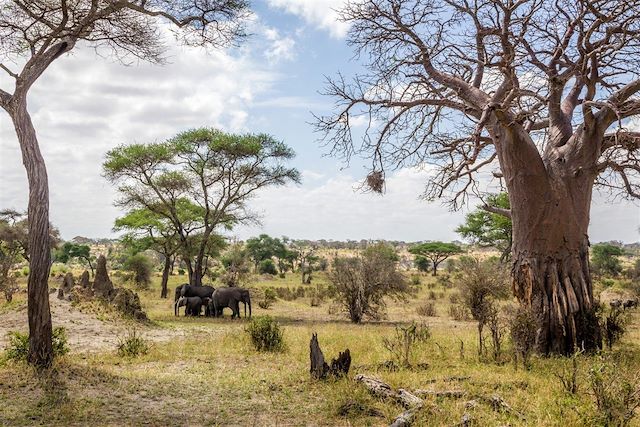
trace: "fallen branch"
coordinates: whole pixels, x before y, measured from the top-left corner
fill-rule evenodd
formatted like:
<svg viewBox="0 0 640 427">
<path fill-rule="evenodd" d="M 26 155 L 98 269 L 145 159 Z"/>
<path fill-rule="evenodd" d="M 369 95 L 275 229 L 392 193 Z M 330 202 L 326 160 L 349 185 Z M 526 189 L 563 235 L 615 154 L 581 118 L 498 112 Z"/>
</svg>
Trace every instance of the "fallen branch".
<svg viewBox="0 0 640 427">
<path fill-rule="evenodd" d="M 462 390 L 446 390 L 442 391 L 428 390 L 421 389 L 419 390 L 415 390 L 415 394 L 422 396 L 426 396 L 424 395 L 437 397 L 454 398 L 460 398 L 466 396 L 466 391 Z"/>
<path fill-rule="evenodd" d="M 385 399 L 400 403 L 407 409 L 396 417 L 390 425 L 390 427 L 402 427 L 409 426 L 412 422 L 418 410 L 422 409 L 424 402 L 422 399 L 403 389 L 394 390 L 390 385 L 378 379 L 359 374 L 355 378 L 356 381 L 362 383 L 369 391 L 372 395 Z"/>
</svg>

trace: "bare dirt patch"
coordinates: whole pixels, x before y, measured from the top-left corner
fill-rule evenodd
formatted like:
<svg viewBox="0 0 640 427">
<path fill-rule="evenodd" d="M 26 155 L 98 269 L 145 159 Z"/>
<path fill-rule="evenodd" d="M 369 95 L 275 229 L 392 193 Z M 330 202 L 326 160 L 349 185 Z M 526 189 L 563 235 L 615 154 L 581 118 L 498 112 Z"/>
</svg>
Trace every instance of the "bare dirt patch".
<svg viewBox="0 0 640 427">
<path fill-rule="evenodd" d="M 126 334 L 127 330 L 135 327 L 146 339 L 156 342 L 163 342 L 178 337 L 178 338 L 186 336 L 186 331 L 159 327 L 151 325 L 129 321 L 106 321 L 98 319 L 93 313 L 85 313 L 67 301 L 54 298 L 50 298 L 52 321 L 54 327 L 62 326 L 66 328 L 71 351 L 79 353 L 86 352 L 92 352 L 115 348 L 119 338 Z M 23 304 L 14 310 L 0 314 L 0 348 L 4 348 L 8 340 L 8 331 L 19 331 L 24 332 L 28 331 L 27 306 Z"/>
</svg>

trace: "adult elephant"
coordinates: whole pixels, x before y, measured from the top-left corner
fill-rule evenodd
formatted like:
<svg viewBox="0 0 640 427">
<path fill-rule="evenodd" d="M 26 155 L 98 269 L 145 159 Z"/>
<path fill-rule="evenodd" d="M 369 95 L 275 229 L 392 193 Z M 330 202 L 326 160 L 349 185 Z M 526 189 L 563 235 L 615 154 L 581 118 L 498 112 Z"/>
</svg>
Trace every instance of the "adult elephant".
<svg viewBox="0 0 640 427">
<path fill-rule="evenodd" d="M 178 314 L 178 308 L 179 308 L 177 303 L 180 297 L 198 297 L 204 300 L 208 298 L 211 298 L 215 290 L 212 286 L 195 286 L 187 284 L 183 284 L 176 288 L 176 298 L 174 306 L 174 315 L 177 316 Z"/>
<path fill-rule="evenodd" d="M 249 308 L 249 317 L 251 317 L 252 312 L 250 295 L 249 290 L 235 287 L 227 287 L 225 288 L 218 288 L 213 294 L 211 303 L 212 307 L 211 313 L 215 316 L 222 315 L 223 308 L 227 307 L 232 310 L 232 318 L 236 317 L 240 317 L 239 306 L 240 301 L 244 304 L 245 316 L 246 317 L 247 304 Z"/>
</svg>

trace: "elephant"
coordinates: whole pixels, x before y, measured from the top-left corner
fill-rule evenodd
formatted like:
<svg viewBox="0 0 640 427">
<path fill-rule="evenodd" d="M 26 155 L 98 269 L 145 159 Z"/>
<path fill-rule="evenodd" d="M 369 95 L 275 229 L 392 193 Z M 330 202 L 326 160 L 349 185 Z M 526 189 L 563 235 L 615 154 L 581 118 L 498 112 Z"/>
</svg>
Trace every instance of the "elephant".
<svg viewBox="0 0 640 427">
<path fill-rule="evenodd" d="M 176 314 L 181 306 L 185 306 L 185 316 L 199 316 L 202 308 L 203 302 L 202 298 L 197 296 L 193 297 L 180 297 L 176 303 Z"/>
<path fill-rule="evenodd" d="M 225 307 L 229 307 L 232 311 L 232 318 L 236 317 L 240 317 L 239 306 L 239 302 L 244 303 L 245 315 L 246 318 L 246 312 L 247 304 L 249 307 L 249 317 L 251 317 L 252 312 L 250 294 L 247 289 L 232 287 L 228 287 L 226 288 L 218 288 L 213 294 L 209 310 L 212 315 L 217 317 L 217 316 L 222 315 L 222 312 Z"/>
<path fill-rule="evenodd" d="M 181 295 L 182 288 L 185 286 L 187 286 L 187 284 L 183 284 L 176 287 L 175 292 L 174 303 L 177 302 Z"/>
<path fill-rule="evenodd" d="M 183 284 L 180 291 L 180 296 L 187 297 L 193 297 L 197 296 L 201 298 L 211 297 L 216 288 L 207 285 L 199 286 L 195 286 L 187 284 Z"/>
<path fill-rule="evenodd" d="M 174 313 L 176 317 L 178 314 L 178 307 L 177 303 L 180 297 L 199 297 L 202 299 L 211 297 L 215 289 L 210 286 L 194 286 L 187 284 L 183 284 L 176 287 L 175 295 Z"/>
</svg>

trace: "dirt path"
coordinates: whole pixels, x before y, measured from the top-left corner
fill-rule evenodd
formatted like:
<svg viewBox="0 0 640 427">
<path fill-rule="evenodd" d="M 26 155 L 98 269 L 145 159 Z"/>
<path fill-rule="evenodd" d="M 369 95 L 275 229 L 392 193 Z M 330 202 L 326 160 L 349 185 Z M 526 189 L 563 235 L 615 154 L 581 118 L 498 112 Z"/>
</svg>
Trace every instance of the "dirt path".
<svg viewBox="0 0 640 427">
<path fill-rule="evenodd" d="M 119 337 L 124 335 L 128 328 L 128 324 L 117 324 L 111 321 L 104 321 L 97 319 L 93 313 L 84 313 L 67 301 L 54 298 L 50 298 L 53 327 L 62 326 L 66 328 L 71 351 L 75 353 L 102 351 L 106 349 L 115 349 Z M 8 313 L 0 314 L 0 348 L 4 348 L 8 340 L 7 333 L 11 331 L 20 331 L 24 332 L 28 331 L 27 310 L 26 304 L 20 308 Z M 147 339 L 158 342 L 167 341 L 173 338 L 185 336 L 186 331 L 152 326 L 140 325 L 136 327 L 143 335 Z"/>
</svg>

